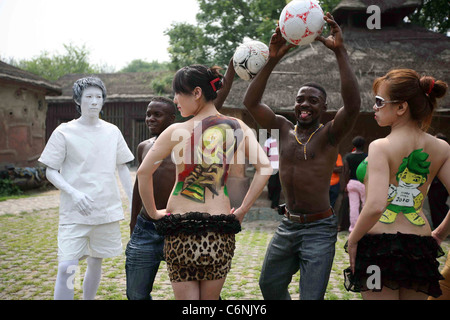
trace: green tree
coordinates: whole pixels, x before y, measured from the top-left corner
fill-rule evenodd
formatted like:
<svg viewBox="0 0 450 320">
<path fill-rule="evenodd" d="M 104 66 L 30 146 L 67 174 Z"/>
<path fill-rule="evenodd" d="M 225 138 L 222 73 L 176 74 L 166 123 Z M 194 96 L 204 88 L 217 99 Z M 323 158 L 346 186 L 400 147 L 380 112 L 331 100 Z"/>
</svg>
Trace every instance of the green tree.
<svg viewBox="0 0 450 320">
<path fill-rule="evenodd" d="M 45 51 L 38 56 L 29 60 L 20 60 L 16 63 L 18 67 L 40 76 L 49 80 L 56 80 L 63 75 L 71 73 L 91 73 L 98 72 L 98 69 L 90 65 L 88 60 L 89 56 L 89 52 L 84 45 L 82 47 L 78 47 L 72 44 L 64 44 L 65 54 L 51 54 Z"/>
<path fill-rule="evenodd" d="M 426 28 L 433 31 L 445 34 L 450 31 L 450 23 L 449 19 L 450 15 L 450 3 L 446 0 L 422 0 L 420 5 L 415 11 L 415 12 L 408 17 L 412 23 L 417 24 Z"/>
<path fill-rule="evenodd" d="M 173 23 L 169 29 L 164 32 L 165 35 L 169 36 L 169 44 L 168 51 L 171 58 L 172 65 L 174 69 L 178 69 L 186 65 L 195 64 L 193 63 L 209 64 L 210 60 L 209 59 L 208 48 L 205 43 L 206 39 L 201 28 L 187 23 Z"/>
<path fill-rule="evenodd" d="M 218 0 L 198 0 L 200 11 L 196 16 L 199 25 L 204 31 L 207 46 L 211 49 L 212 59 L 214 63 L 222 66 L 227 64 L 238 44 L 243 42 L 244 37 L 254 38 L 256 35 L 256 25 L 254 22 L 253 15 L 250 9 L 249 1 L 241 0 L 222 1 Z"/>
<path fill-rule="evenodd" d="M 265 43 L 268 44 L 278 22 L 281 12 L 286 4 L 291 1 L 281 0 L 255 0 L 250 3 L 250 9 L 253 13 L 253 19 L 256 25 L 255 31 L 256 31 L 255 39 L 256 39 Z"/>
<path fill-rule="evenodd" d="M 211 65 L 216 64 L 223 67 L 227 65 L 237 46 L 247 38 L 268 43 L 273 33 L 282 10 L 289 0 L 198 0 L 199 6 L 199 12 L 196 17 L 197 26 L 183 23 L 179 24 L 174 24 L 166 32 L 170 39 L 169 51 L 175 68 L 194 63 L 199 63 Z M 325 11 L 331 11 L 338 4 L 340 0 L 324 0 L 320 3 Z"/>
<path fill-rule="evenodd" d="M 169 53 L 175 69 L 194 63 L 199 63 L 211 65 L 215 64 L 225 67 L 228 63 L 238 45 L 248 38 L 262 41 L 268 43 L 275 27 L 281 11 L 286 4 L 286 0 L 198 0 L 200 10 L 196 17 L 197 25 L 182 23 L 174 23 L 165 33 L 169 38 Z"/>
<path fill-rule="evenodd" d="M 159 95 L 164 94 L 168 94 L 172 93 L 172 82 L 174 74 L 173 72 L 164 72 L 153 80 L 152 79 L 151 86 L 155 93 Z"/>
<path fill-rule="evenodd" d="M 243 42 L 245 38 L 248 38 L 268 43 L 275 27 L 281 11 L 286 4 L 286 0 L 232 0 L 228 1 L 218 0 L 198 0 L 200 11 L 196 18 L 200 27 L 204 30 L 206 41 L 206 45 L 210 48 L 211 60 L 216 64 L 223 66 L 227 65 L 237 46 Z"/>
<path fill-rule="evenodd" d="M 132 60 L 129 64 L 119 71 L 120 72 L 142 72 L 161 71 L 165 71 L 170 70 L 170 63 L 168 62 L 163 62 L 161 63 L 156 60 L 151 61 L 153 62 L 149 62 L 139 59 L 134 59 L 136 60 Z"/>
</svg>

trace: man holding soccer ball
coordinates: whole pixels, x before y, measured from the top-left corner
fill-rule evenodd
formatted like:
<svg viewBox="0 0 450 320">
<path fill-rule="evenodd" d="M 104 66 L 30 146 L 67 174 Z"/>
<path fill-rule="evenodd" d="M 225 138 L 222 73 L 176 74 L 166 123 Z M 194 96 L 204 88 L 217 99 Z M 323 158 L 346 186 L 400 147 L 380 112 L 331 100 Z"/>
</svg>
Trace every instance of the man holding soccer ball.
<svg viewBox="0 0 450 320">
<path fill-rule="evenodd" d="M 361 101 L 357 80 L 349 62 L 340 27 L 334 20 L 331 14 L 327 13 L 324 19 L 330 27 L 331 33 L 327 38 L 320 36 L 315 39 L 321 42 L 335 54 L 340 74 L 341 86 L 341 93 L 344 105 L 336 114 L 335 119 L 322 126 L 319 119 L 327 107 L 325 90 L 319 84 L 309 83 L 301 86 L 295 99 L 294 109 L 296 120 L 296 125 L 284 117 L 274 113 L 271 108 L 261 101 L 269 77 L 278 62 L 294 45 L 286 43 L 278 26 L 270 41 L 268 61 L 249 85 L 243 103 L 262 128 L 279 130 L 280 165 L 279 171 L 286 202 L 286 206 L 280 206 L 280 212 L 284 217 L 268 247 L 260 278 L 260 288 L 265 299 L 290 299 L 288 287 L 294 274 L 300 269 L 300 299 L 309 300 L 323 299 L 325 294 L 334 257 L 337 234 L 337 219 L 330 205 L 329 196 L 329 182 L 338 153 L 339 144 L 345 136 L 353 127 L 359 113 Z"/>
</svg>

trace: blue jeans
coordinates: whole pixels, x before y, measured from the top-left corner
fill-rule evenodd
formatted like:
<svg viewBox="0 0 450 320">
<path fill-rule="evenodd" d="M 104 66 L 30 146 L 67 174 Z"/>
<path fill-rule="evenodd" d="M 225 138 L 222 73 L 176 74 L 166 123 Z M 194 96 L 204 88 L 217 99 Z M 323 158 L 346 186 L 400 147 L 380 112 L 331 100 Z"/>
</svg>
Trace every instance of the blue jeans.
<svg viewBox="0 0 450 320">
<path fill-rule="evenodd" d="M 266 254 L 261 273 L 259 283 L 264 299 L 269 300 L 274 300 L 291 299 L 288 288 L 294 274 L 300 269 L 300 300 L 323 300 L 327 287 L 335 253 L 335 245 L 337 238 L 337 217 L 333 215 L 325 219 L 303 224 L 291 221 L 286 218 L 283 219 L 269 245 Z"/>
<path fill-rule="evenodd" d="M 153 285 L 160 263 L 163 259 L 164 237 L 158 234 L 153 223 L 140 215 L 138 215 L 136 224 L 125 251 L 126 259 L 125 267 L 126 271 L 126 292 L 128 300 L 152 300 L 151 293 Z"/>
</svg>

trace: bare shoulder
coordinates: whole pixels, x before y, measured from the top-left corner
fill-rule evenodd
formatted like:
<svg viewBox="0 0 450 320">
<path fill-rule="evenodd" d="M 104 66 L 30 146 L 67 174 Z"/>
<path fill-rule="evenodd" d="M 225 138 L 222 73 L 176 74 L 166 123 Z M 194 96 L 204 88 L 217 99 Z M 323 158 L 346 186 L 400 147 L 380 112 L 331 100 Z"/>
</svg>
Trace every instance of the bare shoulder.
<svg viewBox="0 0 450 320">
<path fill-rule="evenodd" d="M 139 143 L 137 149 L 138 153 L 151 148 L 155 142 L 156 141 L 156 137 L 152 137 Z"/>
<path fill-rule="evenodd" d="M 139 143 L 137 149 L 137 158 L 139 162 L 142 162 L 142 160 L 145 156 L 148 151 L 153 145 L 156 139 L 157 138 L 153 137 L 152 138 L 145 140 Z"/>
<path fill-rule="evenodd" d="M 275 123 L 276 127 L 271 129 L 287 130 L 290 130 L 294 128 L 294 124 L 289 120 L 285 117 L 277 114 L 276 116 Z"/>
<path fill-rule="evenodd" d="M 445 152 L 449 152 L 450 148 L 450 146 L 448 142 L 442 139 L 437 138 L 429 134 L 427 134 L 427 144 L 429 143 L 431 144 L 440 151 Z"/>
<path fill-rule="evenodd" d="M 183 128 L 188 126 L 187 124 L 191 121 L 189 120 L 185 122 L 177 122 L 170 125 L 162 132 L 169 131 L 173 131 L 177 129 Z"/>
<path fill-rule="evenodd" d="M 447 158 L 450 154 L 450 146 L 448 142 L 444 140 L 436 138 L 438 146 L 439 149 L 442 150 L 443 153 L 447 155 Z"/>
<path fill-rule="evenodd" d="M 152 137 L 148 139 L 143 141 L 138 144 L 138 149 L 140 148 L 144 148 L 149 145 L 152 145 L 155 141 L 156 138 L 154 137 Z"/>
<path fill-rule="evenodd" d="M 369 145 L 369 149 L 368 147 L 369 155 L 370 156 L 372 157 L 370 158 L 377 158 L 381 155 L 388 156 L 393 147 L 392 141 L 386 138 L 382 138 L 372 141 Z"/>
<path fill-rule="evenodd" d="M 250 129 L 248 125 L 243 121 L 241 119 L 230 117 L 232 119 L 236 120 L 239 124 L 242 129 L 242 130 L 246 130 Z"/>
<path fill-rule="evenodd" d="M 253 129 L 249 127 L 246 123 L 239 119 L 235 119 L 239 124 L 243 134 L 244 134 L 244 137 L 253 139 L 257 139 L 258 133 Z"/>
<path fill-rule="evenodd" d="M 375 140 L 370 143 L 369 147 L 374 148 L 383 148 L 387 147 L 391 144 L 389 140 L 386 138 L 380 138 Z"/>
<path fill-rule="evenodd" d="M 433 157 L 440 160 L 445 161 L 450 157 L 450 146 L 448 142 L 442 139 L 437 138 L 431 135 L 427 134 L 426 140 L 425 144 L 429 153 L 433 155 Z"/>
<path fill-rule="evenodd" d="M 187 122 L 178 123 L 174 123 L 169 126 L 159 135 L 158 140 L 159 141 L 164 141 L 164 142 L 176 140 L 178 136 L 183 136 L 184 134 L 182 133 L 189 131 L 190 129 L 189 130 L 190 127 L 192 131 L 192 125 L 190 125 L 189 121 L 185 121 Z"/>
</svg>

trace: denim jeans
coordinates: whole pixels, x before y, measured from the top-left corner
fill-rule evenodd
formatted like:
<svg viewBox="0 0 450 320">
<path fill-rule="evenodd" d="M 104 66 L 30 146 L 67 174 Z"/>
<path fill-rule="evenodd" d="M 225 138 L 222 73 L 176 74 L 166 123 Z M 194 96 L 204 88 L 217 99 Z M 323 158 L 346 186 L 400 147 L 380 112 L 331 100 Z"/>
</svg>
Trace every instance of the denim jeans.
<svg viewBox="0 0 450 320">
<path fill-rule="evenodd" d="M 164 237 L 159 235 L 156 231 L 153 223 L 140 215 L 138 215 L 136 224 L 125 251 L 126 259 L 125 267 L 126 271 L 126 292 L 128 300 L 152 300 L 151 293 L 155 277 L 157 273 L 160 263 L 163 259 Z"/>
<path fill-rule="evenodd" d="M 269 245 L 266 254 L 261 273 L 259 283 L 264 299 L 269 300 L 274 300 L 291 299 L 288 288 L 294 274 L 300 269 L 300 300 L 323 300 L 328 283 L 335 253 L 335 245 L 337 238 L 337 217 L 333 215 L 325 219 L 303 224 L 291 221 L 286 218 L 283 219 Z"/>
</svg>

